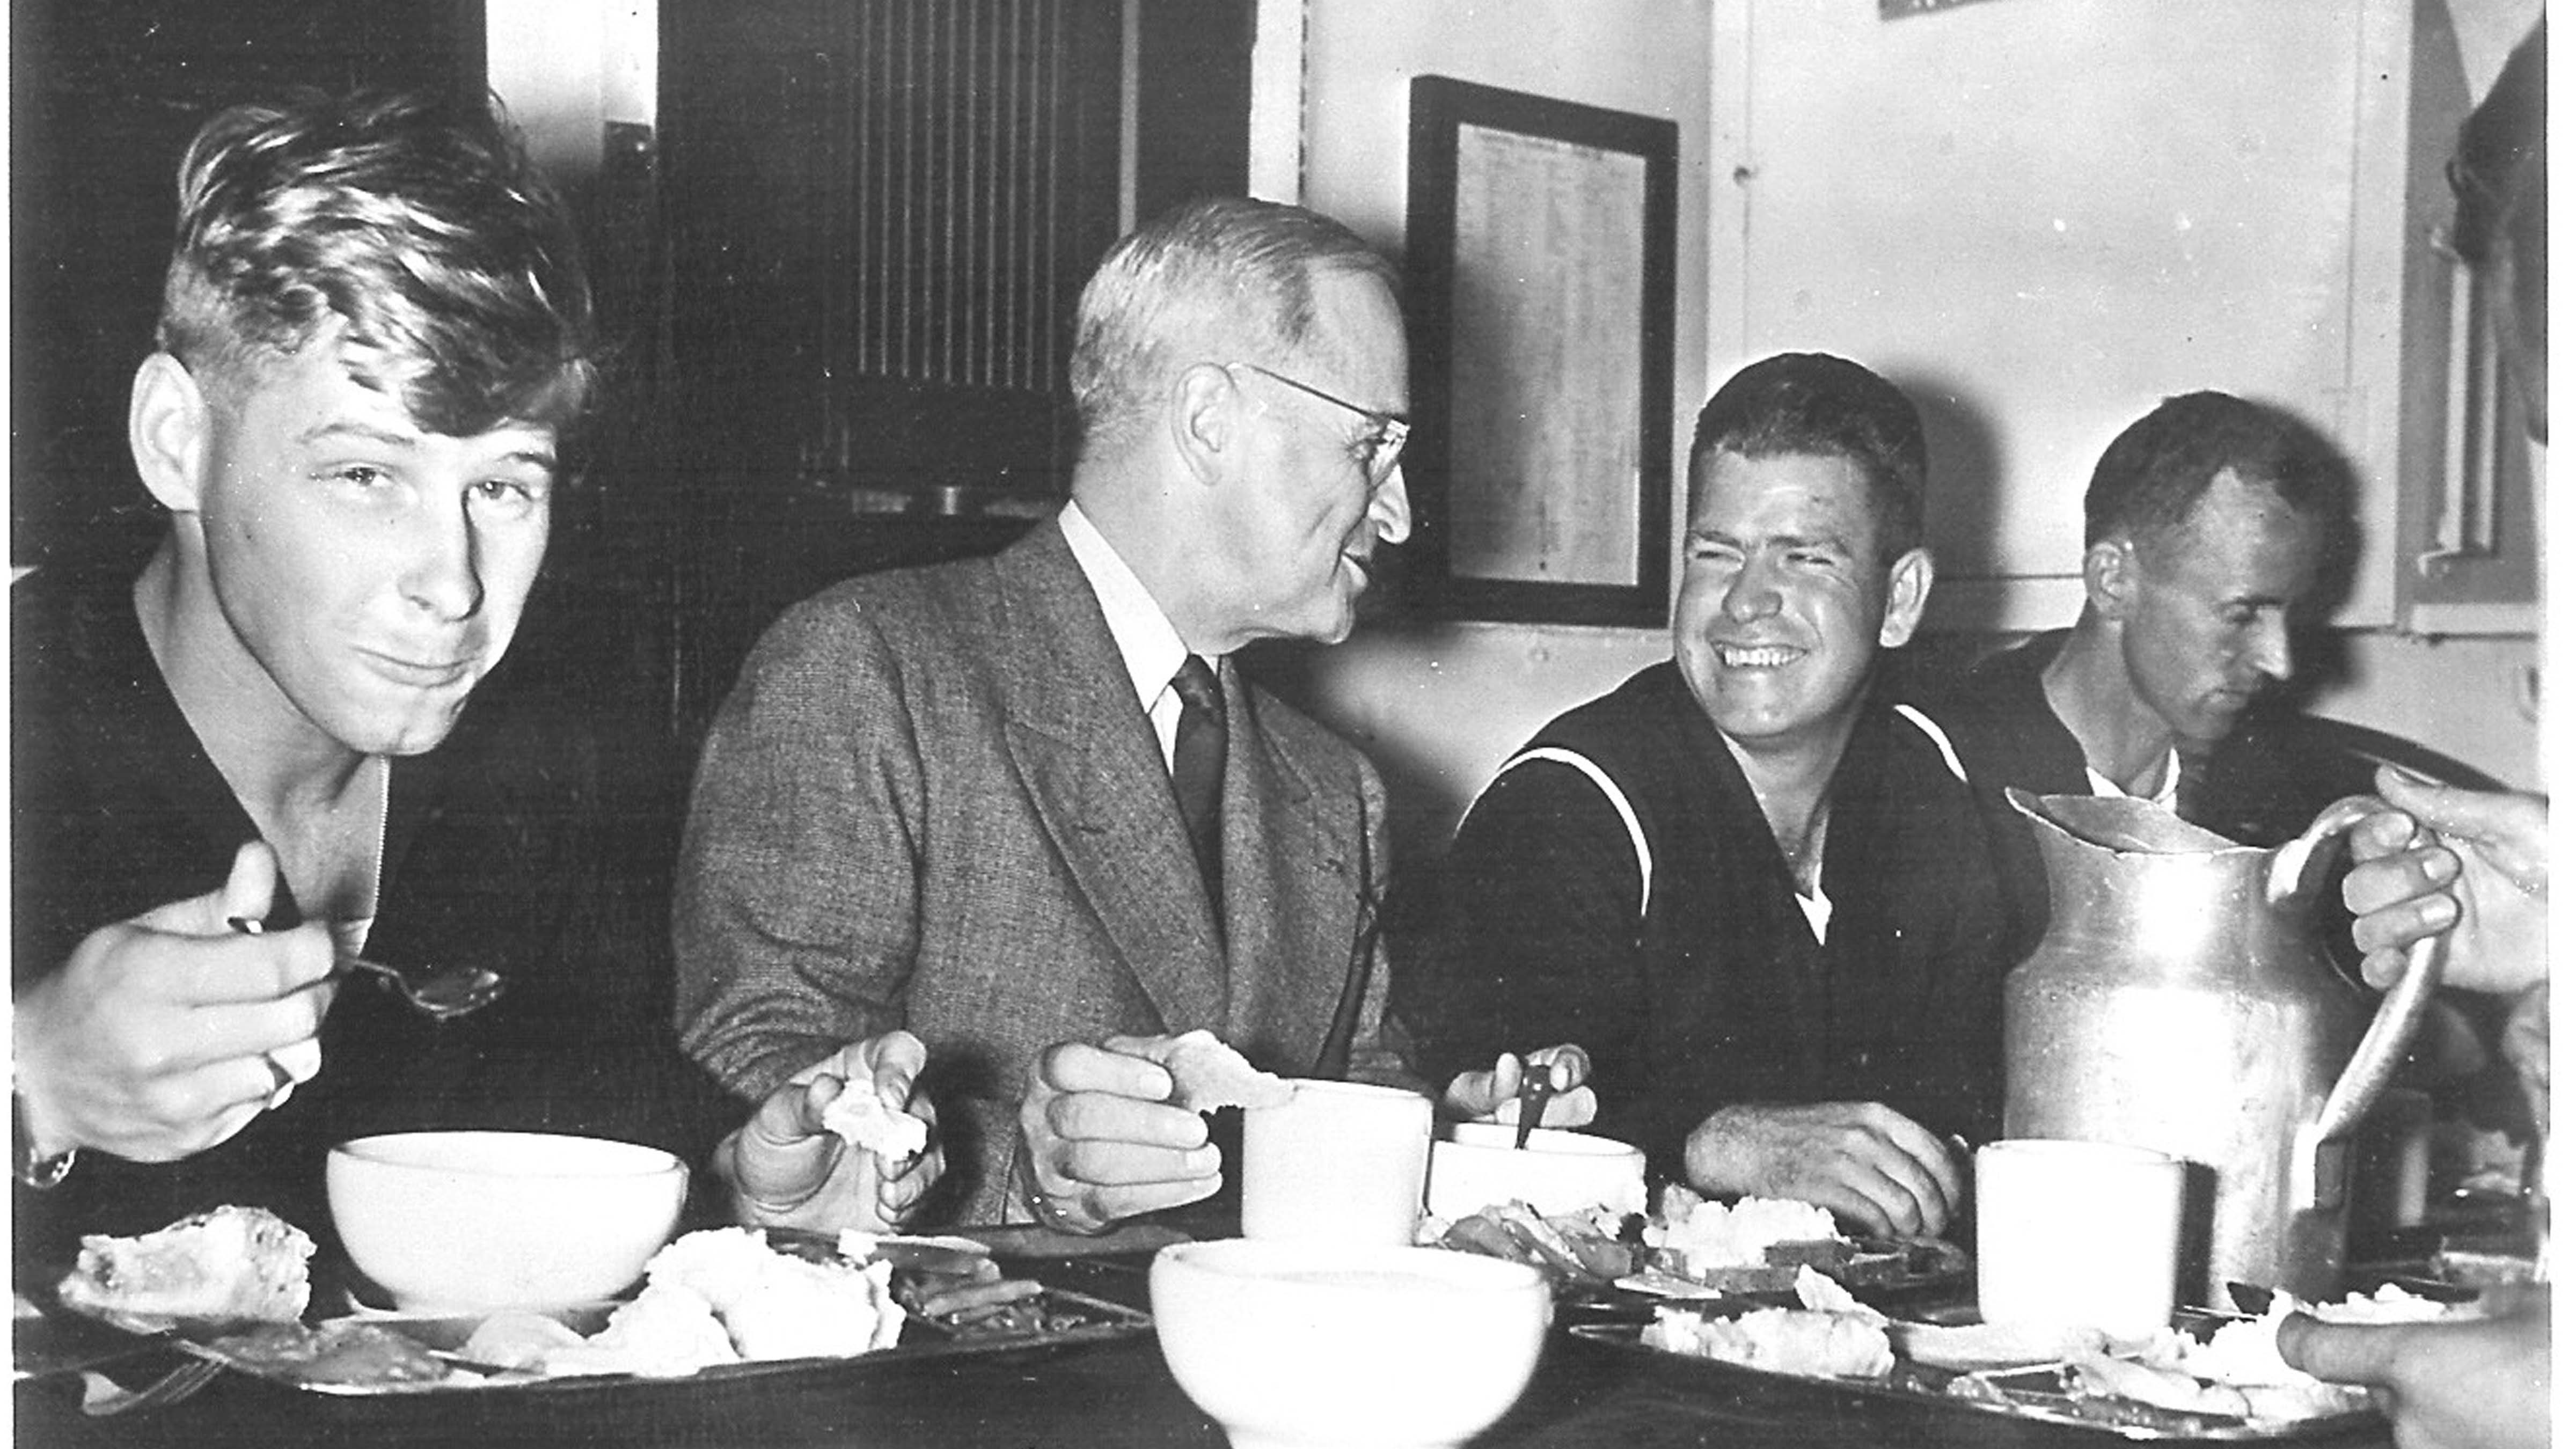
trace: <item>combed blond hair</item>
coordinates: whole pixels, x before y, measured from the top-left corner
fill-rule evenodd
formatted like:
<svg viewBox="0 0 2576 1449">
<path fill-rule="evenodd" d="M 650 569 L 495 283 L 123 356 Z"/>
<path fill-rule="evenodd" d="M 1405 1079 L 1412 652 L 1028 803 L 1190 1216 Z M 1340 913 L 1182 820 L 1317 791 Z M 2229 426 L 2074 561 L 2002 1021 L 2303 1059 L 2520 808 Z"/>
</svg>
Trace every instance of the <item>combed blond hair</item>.
<svg viewBox="0 0 2576 1449">
<path fill-rule="evenodd" d="M 337 320 L 355 380 L 397 399 L 423 428 L 468 437 L 509 421 L 567 430 L 586 409 L 598 376 L 589 290 L 568 212 L 494 106 L 419 95 L 363 92 L 341 98 L 301 90 L 281 103 L 236 106 L 212 117 L 197 133 L 179 167 L 177 239 L 165 283 L 158 342 L 219 396 L 242 385 L 269 359 L 295 353 Z"/>
</svg>

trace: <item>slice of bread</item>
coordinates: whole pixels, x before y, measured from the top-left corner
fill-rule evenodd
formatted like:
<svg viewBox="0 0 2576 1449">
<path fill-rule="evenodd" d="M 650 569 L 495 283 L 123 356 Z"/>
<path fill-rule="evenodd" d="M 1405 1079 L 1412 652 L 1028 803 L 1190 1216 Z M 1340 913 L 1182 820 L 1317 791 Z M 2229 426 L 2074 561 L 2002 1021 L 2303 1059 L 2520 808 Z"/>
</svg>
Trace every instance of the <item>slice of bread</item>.
<svg viewBox="0 0 2576 1449">
<path fill-rule="evenodd" d="M 823 1112 L 823 1125 L 854 1147 L 873 1152 L 889 1164 L 901 1164 L 920 1154 L 928 1144 L 928 1124 L 922 1118 L 887 1107 L 866 1082 L 850 1083 Z"/>
<path fill-rule="evenodd" d="M 137 1237 L 85 1236 L 77 1265 L 57 1288 L 64 1305 L 133 1326 L 168 1327 L 178 1323 L 297 1322 L 309 1301 L 308 1263 L 315 1245 L 305 1233 L 263 1208 L 224 1206 Z"/>
<path fill-rule="evenodd" d="M 1192 1111 L 1205 1112 L 1228 1106 L 1263 1108 L 1284 1105 L 1294 1092 L 1289 1083 L 1276 1075 L 1256 1069 L 1240 1053 L 1205 1029 L 1186 1032 L 1172 1040 L 1162 1060 L 1174 1083 L 1173 1103 Z"/>
</svg>

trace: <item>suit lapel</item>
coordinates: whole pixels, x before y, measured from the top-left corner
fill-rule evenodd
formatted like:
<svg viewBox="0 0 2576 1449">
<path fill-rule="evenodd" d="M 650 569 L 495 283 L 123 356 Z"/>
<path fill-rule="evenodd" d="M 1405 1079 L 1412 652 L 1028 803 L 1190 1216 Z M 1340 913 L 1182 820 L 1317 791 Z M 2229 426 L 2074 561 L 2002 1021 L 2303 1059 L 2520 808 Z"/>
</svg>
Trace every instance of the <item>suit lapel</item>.
<svg viewBox="0 0 2576 1449">
<path fill-rule="evenodd" d="M 1002 629 L 993 644 L 994 679 L 1009 718 L 1008 740 L 1036 813 L 1123 962 L 1175 1031 L 1225 1019 L 1225 961 L 1164 765 L 1097 601 L 1056 524 L 1048 520 L 998 560 Z"/>
</svg>

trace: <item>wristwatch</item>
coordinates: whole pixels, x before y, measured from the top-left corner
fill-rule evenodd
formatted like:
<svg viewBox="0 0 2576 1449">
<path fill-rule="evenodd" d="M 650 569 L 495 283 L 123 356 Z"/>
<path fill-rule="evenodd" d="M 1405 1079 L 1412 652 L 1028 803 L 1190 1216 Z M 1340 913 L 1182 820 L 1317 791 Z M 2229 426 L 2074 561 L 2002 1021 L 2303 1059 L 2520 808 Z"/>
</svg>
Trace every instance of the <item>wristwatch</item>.
<svg viewBox="0 0 2576 1449">
<path fill-rule="evenodd" d="M 13 1174 L 19 1183 L 35 1190 L 51 1190 L 67 1178 L 76 1163 L 78 1152 L 76 1147 L 48 1155 L 41 1155 L 27 1129 L 22 1102 L 13 1088 L 11 1101 Z"/>
</svg>

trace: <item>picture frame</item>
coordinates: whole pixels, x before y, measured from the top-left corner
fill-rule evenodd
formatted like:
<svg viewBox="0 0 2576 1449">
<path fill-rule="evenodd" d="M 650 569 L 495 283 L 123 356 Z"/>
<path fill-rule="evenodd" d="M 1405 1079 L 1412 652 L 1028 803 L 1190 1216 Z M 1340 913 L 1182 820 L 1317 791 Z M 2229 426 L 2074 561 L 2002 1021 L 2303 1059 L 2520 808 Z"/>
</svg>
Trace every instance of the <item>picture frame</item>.
<svg viewBox="0 0 2576 1449">
<path fill-rule="evenodd" d="M 1426 74 L 1411 82 L 1406 283 L 1411 318 L 1413 429 L 1404 464 L 1417 527 L 1408 563 L 1416 601 L 1431 614 L 1454 618 L 1644 627 L 1666 623 L 1670 574 L 1677 125 L 1658 119 Z"/>
</svg>

